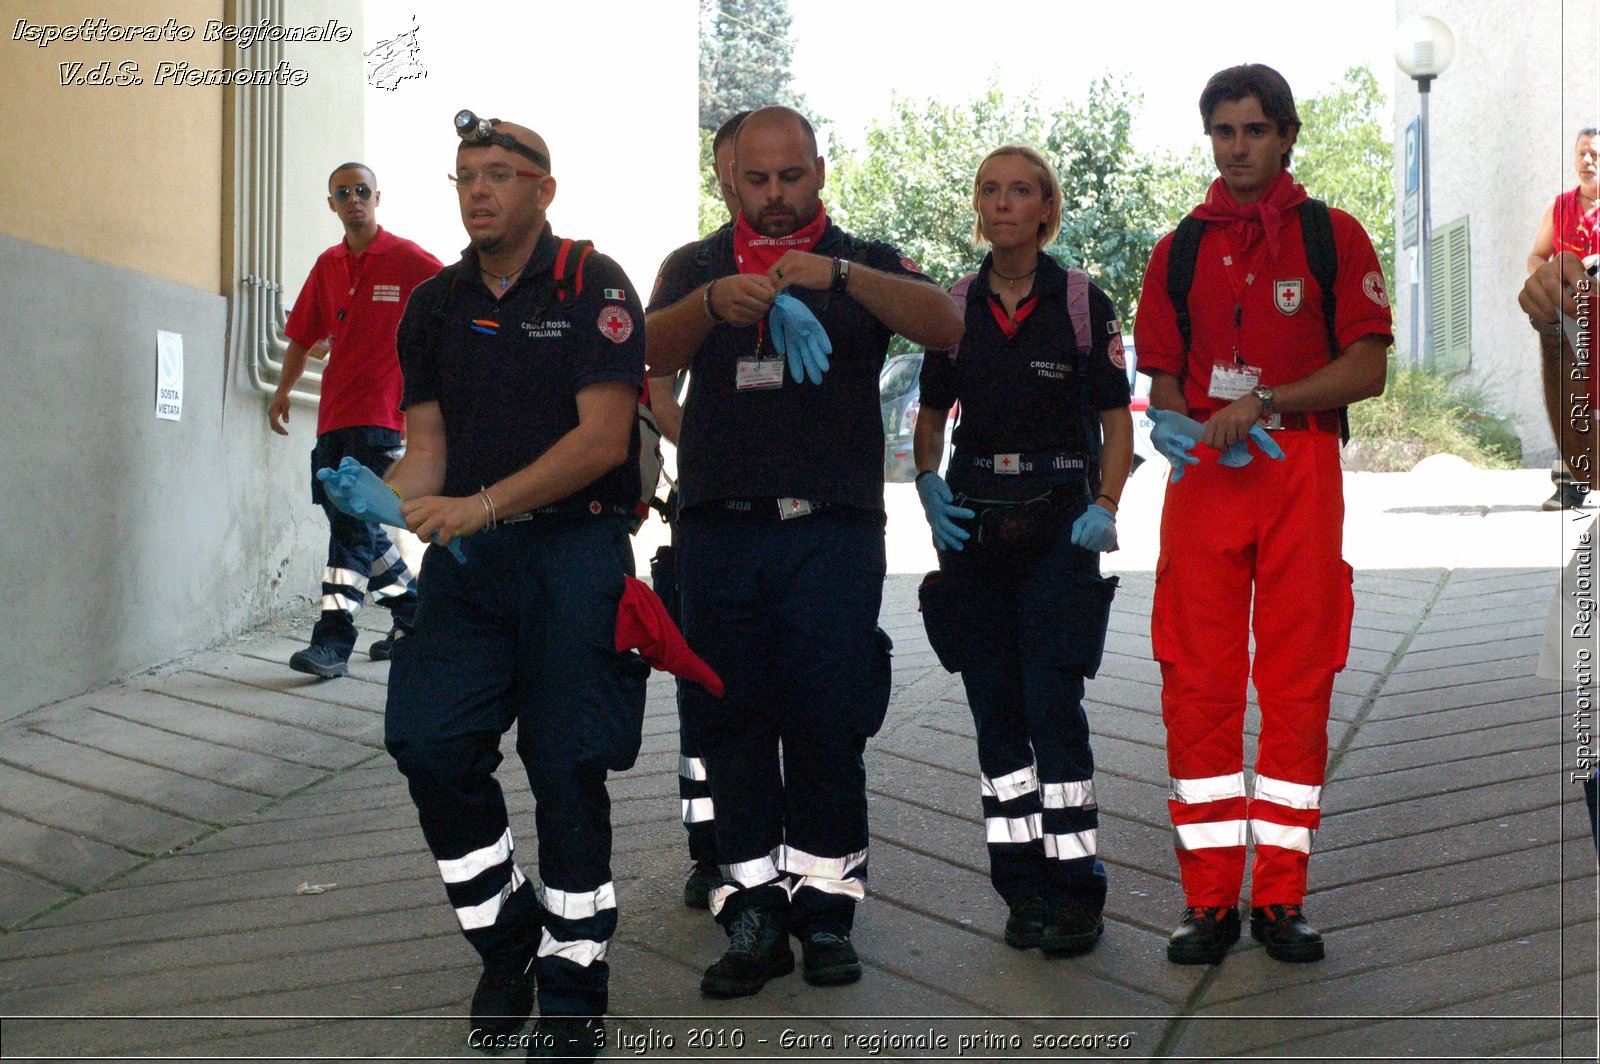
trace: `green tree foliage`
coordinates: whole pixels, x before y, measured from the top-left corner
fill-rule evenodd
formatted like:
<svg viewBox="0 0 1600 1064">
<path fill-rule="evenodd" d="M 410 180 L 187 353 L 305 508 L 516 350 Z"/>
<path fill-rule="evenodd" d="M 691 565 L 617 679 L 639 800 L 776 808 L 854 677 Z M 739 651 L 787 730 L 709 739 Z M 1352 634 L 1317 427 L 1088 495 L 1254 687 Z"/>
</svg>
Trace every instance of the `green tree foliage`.
<svg viewBox="0 0 1600 1064">
<path fill-rule="evenodd" d="M 1355 216 L 1371 235 L 1380 263 L 1392 282 L 1395 274 L 1394 148 L 1381 116 L 1386 99 L 1376 76 L 1366 67 L 1357 66 L 1347 69 L 1339 82 L 1325 91 L 1301 100 L 1298 108 L 1303 127 L 1291 160 L 1295 176 L 1311 194 Z"/>
<path fill-rule="evenodd" d="M 1062 234 L 1049 250 L 1065 263 L 1086 269 L 1124 314 L 1132 310 L 1151 246 L 1196 195 L 1181 188 L 1194 163 L 1169 154 L 1140 154 L 1132 148 L 1130 132 L 1141 100 L 1120 79 L 1104 78 L 1091 85 L 1086 103 L 1049 111 L 1034 96 L 1008 97 L 993 83 L 979 99 L 963 103 L 896 101 L 888 119 L 873 123 L 859 152 L 831 152 L 827 198 L 833 217 L 852 232 L 897 244 L 937 281 L 947 285 L 976 266 L 983 254 L 972 246 L 971 190 L 978 165 L 991 150 L 1009 142 L 1036 146 L 1056 166 L 1065 190 Z"/>
<path fill-rule="evenodd" d="M 700 129 L 712 131 L 737 112 L 781 103 L 804 111 L 802 98 L 790 90 L 794 44 L 790 35 L 791 19 L 788 0 L 700 0 L 700 80 Z"/>
<path fill-rule="evenodd" d="M 699 132 L 700 184 L 699 209 L 699 235 L 704 236 L 720 227 L 728 218 L 727 208 L 721 194 L 720 184 L 715 175 L 713 148 L 714 131 L 702 128 Z"/>
</svg>

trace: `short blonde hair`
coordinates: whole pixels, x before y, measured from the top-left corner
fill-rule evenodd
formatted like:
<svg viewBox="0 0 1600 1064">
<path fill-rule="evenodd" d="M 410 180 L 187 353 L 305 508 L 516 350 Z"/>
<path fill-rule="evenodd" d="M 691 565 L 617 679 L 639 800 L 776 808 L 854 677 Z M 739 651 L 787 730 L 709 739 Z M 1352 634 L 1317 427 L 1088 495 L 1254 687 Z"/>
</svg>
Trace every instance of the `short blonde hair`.
<svg viewBox="0 0 1600 1064">
<path fill-rule="evenodd" d="M 1037 236 L 1037 247 L 1042 250 L 1052 244 L 1060 233 L 1062 218 L 1062 188 L 1055 169 L 1040 152 L 1026 145 L 1008 144 L 995 149 L 986 156 L 978 168 L 974 180 L 972 201 L 973 211 L 977 214 L 983 170 L 990 161 L 998 157 L 1012 155 L 1022 157 L 1035 165 L 1040 171 L 1040 191 L 1049 203 L 1048 212 L 1040 224 Z M 987 247 L 980 216 L 975 219 L 972 239 L 975 247 Z"/>
</svg>

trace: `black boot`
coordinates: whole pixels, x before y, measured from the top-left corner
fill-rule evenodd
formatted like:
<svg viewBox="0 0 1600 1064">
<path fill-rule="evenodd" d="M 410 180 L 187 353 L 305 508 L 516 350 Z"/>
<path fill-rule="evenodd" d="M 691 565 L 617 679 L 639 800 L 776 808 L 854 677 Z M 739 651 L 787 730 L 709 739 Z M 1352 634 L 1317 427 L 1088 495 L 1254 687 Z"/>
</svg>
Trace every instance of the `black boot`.
<svg viewBox="0 0 1600 1064">
<path fill-rule="evenodd" d="M 530 1015 L 534 999 L 535 983 L 530 960 L 526 965 L 502 967 L 486 966 L 479 980 L 471 1001 L 471 1023 L 474 1031 L 495 1038 L 512 1034 L 520 1030 Z"/>
<path fill-rule="evenodd" d="M 1167 952 L 1169 961 L 1178 964 L 1216 964 L 1222 960 L 1229 947 L 1239 939 L 1241 922 L 1237 908 L 1229 907 L 1191 907 L 1185 909 L 1182 921 L 1170 937 Z"/>
<path fill-rule="evenodd" d="M 730 942 L 727 952 L 707 969 L 701 983 L 701 991 L 708 996 L 723 998 L 748 996 L 757 993 L 768 980 L 792 972 L 795 964 L 787 933 L 787 914 L 781 910 L 760 906 L 746 906 L 733 915 L 726 925 Z"/>
<path fill-rule="evenodd" d="M 840 985 L 856 982 L 861 978 L 862 968 L 859 958 L 847 935 L 826 931 L 819 931 L 802 936 L 803 978 L 808 984 L 817 986 Z"/>
<path fill-rule="evenodd" d="M 1039 941 L 1042 951 L 1048 955 L 1061 957 L 1077 955 L 1092 950 L 1103 931 L 1103 920 L 1100 914 L 1073 903 L 1050 906 Z"/>
<path fill-rule="evenodd" d="M 1041 897 L 1034 896 L 1022 900 L 1013 906 L 1005 926 L 1004 939 L 1009 946 L 1018 949 L 1027 949 L 1039 946 L 1049 908 Z"/>
<path fill-rule="evenodd" d="M 1263 943 L 1268 956 L 1276 960 L 1294 963 L 1313 962 L 1324 958 L 1324 947 L 1322 936 L 1306 921 L 1301 906 L 1279 904 L 1251 909 L 1251 933 L 1253 938 Z"/>
<path fill-rule="evenodd" d="M 684 886 L 684 903 L 687 907 L 704 910 L 710 908 L 710 893 L 723 882 L 719 866 L 715 861 L 700 860 L 695 862 Z"/>
</svg>

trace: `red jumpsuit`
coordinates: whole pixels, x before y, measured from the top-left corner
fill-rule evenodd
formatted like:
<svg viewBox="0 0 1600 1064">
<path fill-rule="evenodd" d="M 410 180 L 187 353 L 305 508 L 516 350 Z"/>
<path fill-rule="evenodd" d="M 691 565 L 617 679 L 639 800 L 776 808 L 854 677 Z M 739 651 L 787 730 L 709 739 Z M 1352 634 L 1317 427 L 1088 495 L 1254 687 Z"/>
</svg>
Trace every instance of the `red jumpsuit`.
<svg viewBox="0 0 1600 1064">
<path fill-rule="evenodd" d="M 1306 414 L 1273 434 L 1286 456 L 1281 462 L 1260 457 L 1240 470 L 1217 465 L 1218 452 L 1198 445 L 1199 463 L 1166 490 L 1152 619 L 1152 649 L 1161 666 L 1175 844 L 1188 906 L 1235 906 L 1241 893 L 1248 837 L 1256 842 L 1251 905 L 1301 904 L 1313 831 L 1318 827 L 1327 751 L 1327 723 L 1334 676 L 1345 664 L 1352 614 L 1351 569 L 1342 559 L 1343 506 L 1337 413 Z M 1330 360 L 1320 289 L 1307 263 L 1296 204 L 1305 194 L 1286 172 L 1262 196 L 1277 227 L 1274 255 L 1260 222 L 1209 222 L 1200 245 L 1189 298 L 1193 338 L 1187 358 L 1166 286 L 1171 235 L 1158 242 L 1145 275 L 1135 333 L 1140 371 L 1179 374 L 1192 417 L 1203 421 L 1230 400 L 1210 396 L 1213 363 L 1244 364 L 1260 368 L 1259 384 L 1272 387 L 1300 380 Z M 1392 339 L 1392 322 L 1381 268 L 1364 229 L 1347 213 L 1333 209 L 1331 217 L 1338 264 L 1335 335 L 1341 350 L 1368 334 Z M 1243 726 L 1248 681 L 1253 679 L 1262 716 L 1252 790 L 1247 791 L 1243 769 Z M 1228 196 L 1219 179 L 1208 196 Z"/>
</svg>

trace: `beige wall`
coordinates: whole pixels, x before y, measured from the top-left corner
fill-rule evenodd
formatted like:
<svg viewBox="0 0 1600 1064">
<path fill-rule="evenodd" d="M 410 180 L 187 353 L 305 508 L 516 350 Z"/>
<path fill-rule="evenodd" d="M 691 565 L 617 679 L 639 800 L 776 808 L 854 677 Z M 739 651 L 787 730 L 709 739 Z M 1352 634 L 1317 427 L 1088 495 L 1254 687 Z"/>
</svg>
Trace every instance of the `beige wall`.
<svg viewBox="0 0 1600 1064">
<path fill-rule="evenodd" d="M 1544 407 L 1536 338 L 1517 306 L 1516 296 L 1526 277 L 1525 264 L 1541 214 L 1558 193 L 1577 184 L 1572 165 L 1573 136 L 1578 126 L 1594 124 L 1600 113 L 1600 83 L 1594 68 L 1600 49 L 1600 5 L 1594 0 L 1518 0 L 1513 19 L 1504 0 L 1397 0 L 1396 23 L 1423 13 L 1443 20 L 1454 33 L 1457 51 L 1451 64 L 1433 84 L 1430 105 L 1433 228 L 1466 216 L 1470 224 L 1472 362 L 1469 381 L 1487 392 L 1493 411 L 1514 418 L 1527 465 L 1544 465 L 1555 455 Z M 1394 84 L 1397 209 L 1403 197 L 1404 128 L 1420 112 L 1415 82 L 1396 68 Z M 1402 252 L 1393 288 L 1398 352 L 1410 355 L 1411 264 L 1408 252 Z"/>
<path fill-rule="evenodd" d="M 205 21 L 224 17 L 222 0 L 170 0 L 156 6 L 120 0 L 102 0 L 89 4 L 20 0 L 5 4 L 0 45 L 0 143 L 7 145 L 7 164 L 0 168 L 0 233 L 99 262 L 121 266 L 211 292 L 220 291 L 223 88 L 154 86 L 156 66 L 162 59 L 213 68 L 224 64 L 224 43 L 202 41 Z M 189 42 L 52 43 L 47 47 L 12 39 L 19 19 L 34 24 L 80 23 L 84 18 L 103 18 L 113 24 L 149 24 L 153 9 L 196 31 Z M 120 86 L 61 86 L 59 63 L 83 62 L 86 69 L 109 59 L 114 73 L 123 61 L 137 63 L 145 84 Z"/>
</svg>

